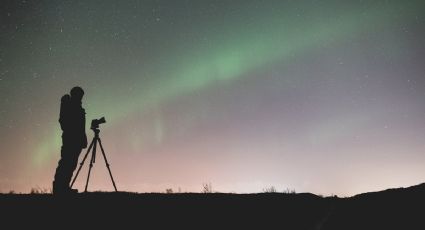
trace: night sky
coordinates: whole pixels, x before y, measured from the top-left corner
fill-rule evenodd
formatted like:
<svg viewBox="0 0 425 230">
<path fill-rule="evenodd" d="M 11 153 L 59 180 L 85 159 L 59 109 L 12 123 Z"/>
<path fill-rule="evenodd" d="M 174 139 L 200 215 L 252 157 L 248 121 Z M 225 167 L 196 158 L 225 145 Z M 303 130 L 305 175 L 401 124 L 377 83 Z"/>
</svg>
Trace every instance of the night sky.
<svg viewBox="0 0 425 230">
<path fill-rule="evenodd" d="M 249 1 L 245 0 L 219 1 L 159 1 L 8 1 L 0 2 L 0 192 L 28 192 L 33 188 L 50 189 L 56 167 L 60 156 L 61 132 L 58 121 L 61 96 L 77 85 L 86 90 L 82 105 L 86 110 L 88 142 L 94 137 L 89 125 L 91 120 L 105 115 L 107 123 L 101 125 L 100 135 L 119 190 L 138 192 L 164 192 L 168 188 L 183 192 L 201 192 L 203 183 L 211 183 L 214 191 L 244 193 L 261 192 L 272 185 L 279 191 L 294 189 L 298 192 L 345 196 L 394 187 L 408 186 L 425 182 L 425 3 L 421 1 Z M 88 190 L 113 190 L 103 159 L 98 155 Z M 86 176 L 87 162 L 75 186 L 82 191 Z"/>
</svg>

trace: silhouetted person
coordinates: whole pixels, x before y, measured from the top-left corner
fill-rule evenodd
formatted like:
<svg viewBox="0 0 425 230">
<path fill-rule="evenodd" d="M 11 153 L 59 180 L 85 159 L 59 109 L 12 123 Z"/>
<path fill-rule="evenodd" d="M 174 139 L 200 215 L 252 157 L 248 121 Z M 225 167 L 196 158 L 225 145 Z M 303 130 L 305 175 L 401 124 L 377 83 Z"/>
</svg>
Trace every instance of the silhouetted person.
<svg viewBox="0 0 425 230">
<path fill-rule="evenodd" d="M 83 88 L 76 86 L 71 89 L 70 95 L 66 94 L 61 99 L 59 123 L 63 132 L 62 137 L 61 158 L 59 161 L 57 166 L 53 183 L 53 194 L 66 194 L 74 191 L 70 189 L 69 185 L 72 178 L 73 172 L 76 168 L 78 163 L 78 159 L 82 149 L 87 147 L 87 137 L 85 131 L 85 111 L 82 107 L 82 100 L 84 93 Z"/>
</svg>

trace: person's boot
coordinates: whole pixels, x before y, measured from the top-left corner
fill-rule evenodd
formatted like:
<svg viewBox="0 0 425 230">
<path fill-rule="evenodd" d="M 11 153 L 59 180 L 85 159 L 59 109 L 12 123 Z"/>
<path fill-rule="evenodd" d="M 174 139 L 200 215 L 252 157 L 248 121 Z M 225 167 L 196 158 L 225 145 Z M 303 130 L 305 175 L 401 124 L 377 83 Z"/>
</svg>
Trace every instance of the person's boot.
<svg viewBox="0 0 425 230">
<path fill-rule="evenodd" d="M 53 190 L 52 188 L 53 195 L 64 195 L 72 193 L 70 192 L 70 188 L 62 183 L 57 183 L 59 182 L 55 181 L 53 183 Z"/>
<path fill-rule="evenodd" d="M 56 185 L 53 189 L 53 195 L 62 195 L 67 193 L 67 192 L 66 188 L 61 187 L 57 186 Z"/>
<path fill-rule="evenodd" d="M 67 193 L 72 194 L 77 194 L 78 193 L 78 189 L 73 189 L 69 187 L 68 186 Z"/>
</svg>

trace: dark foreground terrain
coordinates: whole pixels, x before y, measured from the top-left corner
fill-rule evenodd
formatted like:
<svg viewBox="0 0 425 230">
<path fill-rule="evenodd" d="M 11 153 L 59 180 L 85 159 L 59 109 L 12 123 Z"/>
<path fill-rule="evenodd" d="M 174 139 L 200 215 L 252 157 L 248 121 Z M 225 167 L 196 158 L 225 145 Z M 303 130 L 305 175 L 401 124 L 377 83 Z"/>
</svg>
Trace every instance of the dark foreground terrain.
<svg viewBox="0 0 425 230">
<path fill-rule="evenodd" d="M 7 230 L 22 227 L 29 227 L 33 229 L 50 228 L 65 229 L 78 228 L 85 229 L 92 227 L 96 229 L 106 228 L 129 229 L 155 229 L 164 228 L 185 229 L 189 228 L 204 229 L 237 229 L 248 228 L 265 229 L 271 227 L 275 229 L 336 229 L 340 230 L 349 229 L 425 229 L 425 183 L 407 188 L 392 189 L 379 192 L 362 194 L 349 198 L 328 197 L 324 198 L 311 194 L 288 194 L 274 193 L 252 194 L 156 194 L 114 193 L 84 193 L 65 198 L 57 197 L 47 194 L 6 194 L 0 195 L 0 215 L 2 226 L 8 226 Z"/>
</svg>

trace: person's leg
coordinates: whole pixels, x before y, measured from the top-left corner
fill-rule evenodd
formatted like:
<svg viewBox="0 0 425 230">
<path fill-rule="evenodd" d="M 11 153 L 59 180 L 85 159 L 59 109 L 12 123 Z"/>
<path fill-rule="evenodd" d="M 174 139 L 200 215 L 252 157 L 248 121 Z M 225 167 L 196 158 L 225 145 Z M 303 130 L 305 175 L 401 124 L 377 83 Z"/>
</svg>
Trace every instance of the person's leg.
<svg viewBox="0 0 425 230">
<path fill-rule="evenodd" d="M 69 162 L 73 159 L 69 159 L 72 154 L 72 150 L 69 146 L 63 145 L 61 149 L 61 158 L 58 163 L 55 174 L 53 184 L 53 193 L 59 193 L 65 191 L 69 186 L 67 183 L 67 179 L 70 169 Z"/>
<path fill-rule="evenodd" d="M 78 163 L 79 156 L 81 152 L 82 149 L 80 148 L 75 148 L 71 151 L 73 152 L 70 152 L 67 165 L 67 170 L 65 175 L 64 176 L 64 182 L 67 186 L 68 190 L 72 179 L 73 173 L 77 167 Z"/>
</svg>

